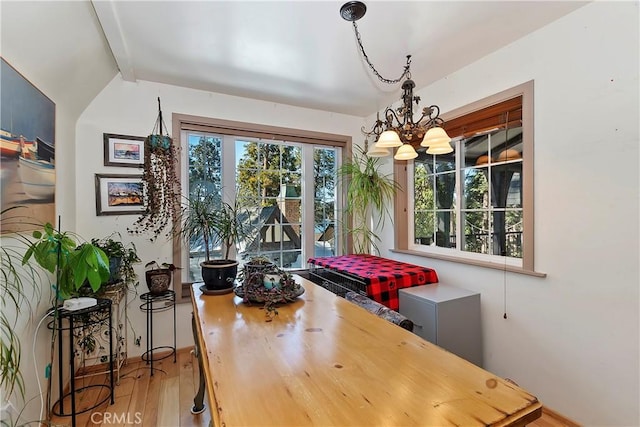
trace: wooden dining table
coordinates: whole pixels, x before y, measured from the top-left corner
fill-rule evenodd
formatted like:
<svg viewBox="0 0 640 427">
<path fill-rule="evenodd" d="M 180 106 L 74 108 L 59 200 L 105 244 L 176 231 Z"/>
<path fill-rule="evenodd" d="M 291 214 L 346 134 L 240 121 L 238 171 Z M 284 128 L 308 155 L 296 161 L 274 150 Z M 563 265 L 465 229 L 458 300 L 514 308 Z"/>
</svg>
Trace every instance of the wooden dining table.
<svg viewBox="0 0 640 427">
<path fill-rule="evenodd" d="M 198 282 L 192 287 L 193 329 L 201 376 L 200 388 L 194 400 L 193 413 L 204 411 L 204 389 L 214 426 L 472 426 L 476 425 L 493 426 L 523 425 L 541 416 L 542 405 L 536 397 L 512 383 L 430 343 L 301 277 L 293 277 L 306 290 L 296 301 L 279 307 L 277 316 L 270 319 L 261 304 L 244 302 L 233 293 L 224 295 L 204 295 Z"/>
</svg>

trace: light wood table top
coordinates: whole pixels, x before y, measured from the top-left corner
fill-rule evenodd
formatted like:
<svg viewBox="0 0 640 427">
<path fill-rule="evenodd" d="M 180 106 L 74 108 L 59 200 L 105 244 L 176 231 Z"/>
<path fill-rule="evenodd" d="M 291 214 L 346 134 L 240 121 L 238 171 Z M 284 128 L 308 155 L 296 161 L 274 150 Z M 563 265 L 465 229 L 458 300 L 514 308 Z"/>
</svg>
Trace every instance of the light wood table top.
<svg viewBox="0 0 640 427">
<path fill-rule="evenodd" d="M 516 386 L 331 293 L 318 285 L 296 276 L 306 291 L 297 301 L 280 307 L 278 316 L 268 323 L 261 304 L 246 305 L 234 294 L 215 296 L 204 295 L 194 283 L 192 297 L 198 338 L 203 358 L 209 404 L 214 426 L 375 426 L 523 425 L 541 415 L 541 406 L 536 397 Z"/>
</svg>

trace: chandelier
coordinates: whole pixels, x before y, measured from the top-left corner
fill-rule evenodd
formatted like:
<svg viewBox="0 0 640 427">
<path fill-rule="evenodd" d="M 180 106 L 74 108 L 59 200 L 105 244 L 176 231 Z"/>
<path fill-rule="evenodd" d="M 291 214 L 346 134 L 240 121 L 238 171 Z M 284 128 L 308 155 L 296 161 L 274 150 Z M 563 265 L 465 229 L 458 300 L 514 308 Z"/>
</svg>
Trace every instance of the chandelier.
<svg viewBox="0 0 640 427">
<path fill-rule="evenodd" d="M 413 146 L 419 142 L 420 146 L 427 147 L 427 154 L 444 154 L 451 153 L 453 149 L 450 144 L 451 139 L 443 128 L 444 122 L 439 116 L 440 110 L 438 106 L 434 105 L 423 108 L 419 118 L 414 121 L 414 102 L 417 108 L 421 97 L 412 95 L 416 84 L 411 78 L 410 66 L 411 62 L 411 55 L 407 55 L 407 59 L 402 75 L 396 79 L 387 79 L 381 76 L 369 59 L 364 49 L 356 22 L 366 14 L 366 5 L 359 1 L 349 1 L 340 8 L 342 18 L 352 23 L 361 53 L 372 71 L 383 83 L 392 84 L 398 83 L 404 79 L 402 86 L 403 93 L 401 97 L 402 105 L 395 110 L 390 107 L 386 108 L 382 120 L 379 113 L 371 130 L 361 129 L 365 137 L 365 149 L 369 157 L 381 157 L 391 154 L 392 148 L 399 147 L 393 157 L 398 160 L 408 160 L 416 158 L 418 155 Z M 374 138 L 374 146 L 372 150 L 368 150 L 368 138 Z"/>
</svg>

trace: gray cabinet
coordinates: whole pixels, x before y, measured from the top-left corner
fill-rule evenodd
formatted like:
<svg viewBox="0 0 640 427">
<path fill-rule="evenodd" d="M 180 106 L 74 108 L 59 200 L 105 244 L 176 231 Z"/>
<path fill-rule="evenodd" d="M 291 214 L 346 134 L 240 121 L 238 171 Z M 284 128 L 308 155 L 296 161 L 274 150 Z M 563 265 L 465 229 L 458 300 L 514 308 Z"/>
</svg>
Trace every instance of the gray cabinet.
<svg viewBox="0 0 640 427">
<path fill-rule="evenodd" d="M 399 293 L 399 312 L 414 322 L 414 333 L 431 342 L 477 365 L 482 367 L 482 335 L 480 309 L 480 293 L 440 283 L 401 289 Z"/>
</svg>

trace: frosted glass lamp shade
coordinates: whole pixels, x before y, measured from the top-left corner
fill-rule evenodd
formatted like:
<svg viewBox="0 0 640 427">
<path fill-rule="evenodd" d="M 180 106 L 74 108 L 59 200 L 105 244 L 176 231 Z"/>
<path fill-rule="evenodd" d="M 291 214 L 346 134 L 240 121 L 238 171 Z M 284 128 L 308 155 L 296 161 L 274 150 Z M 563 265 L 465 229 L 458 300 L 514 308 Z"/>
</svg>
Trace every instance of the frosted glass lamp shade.
<svg viewBox="0 0 640 427">
<path fill-rule="evenodd" d="M 453 152 L 453 148 L 451 146 L 449 142 L 440 141 L 442 142 L 434 143 L 430 144 L 426 152 L 428 154 L 438 155 L 439 154 L 447 154 Z"/>
<path fill-rule="evenodd" d="M 443 128 L 439 127 L 433 127 L 428 130 L 425 135 L 422 142 L 421 141 L 421 146 L 426 147 L 439 144 L 443 146 L 444 143 L 449 144 L 451 141 L 451 139 Z"/>
<path fill-rule="evenodd" d="M 379 147 L 377 143 L 372 145 L 372 149 L 371 149 L 366 153 L 368 157 L 385 157 L 391 154 L 391 153 L 390 149 L 381 147 Z"/>
<path fill-rule="evenodd" d="M 391 130 L 387 130 L 382 132 L 379 137 L 376 143 L 377 146 L 383 148 L 388 148 L 401 147 L 402 143 L 396 131 Z"/>
<path fill-rule="evenodd" d="M 397 160 L 410 160 L 415 158 L 418 157 L 418 154 L 413 147 L 409 144 L 403 144 L 397 151 L 394 157 Z"/>
</svg>

